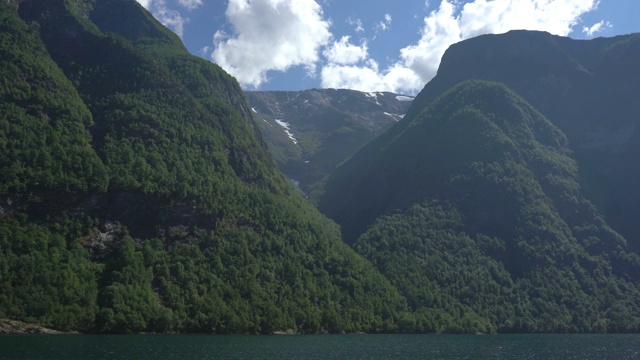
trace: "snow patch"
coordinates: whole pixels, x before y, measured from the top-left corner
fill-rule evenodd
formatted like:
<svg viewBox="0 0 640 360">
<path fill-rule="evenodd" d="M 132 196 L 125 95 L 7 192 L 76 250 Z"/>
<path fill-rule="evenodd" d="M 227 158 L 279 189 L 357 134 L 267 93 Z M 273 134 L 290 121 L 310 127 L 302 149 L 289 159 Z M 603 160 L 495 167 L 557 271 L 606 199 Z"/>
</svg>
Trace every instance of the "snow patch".
<svg viewBox="0 0 640 360">
<path fill-rule="evenodd" d="M 379 102 L 377 96 L 378 98 L 379 93 L 369 92 L 371 93 L 365 93 L 366 96 L 371 98 L 375 99 L 376 103 L 378 106 L 382 106 Z"/>
<path fill-rule="evenodd" d="M 409 101 L 413 101 L 414 99 L 413 97 L 398 95 L 400 96 L 396 96 L 396 99 L 399 101 L 404 101 L 402 102 Z"/>
<path fill-rule="evenodd" d="M 386 112 L 383 113 L 388 116 L 393 118 L 394 120 L 398 121 L 400 119 L 404 118 L 405 115 L 403 114 L 394 114 Z"/>
<path fill-rule="evenodd" d="M 286 122 L 281 119 L 275 119 L 276 123 L 277 123 L 284 128 L 285 132 L 295 145 L 298 141 L 297 140 L 293 135 L 290 130 L 290 124 Z"/>
</svg>

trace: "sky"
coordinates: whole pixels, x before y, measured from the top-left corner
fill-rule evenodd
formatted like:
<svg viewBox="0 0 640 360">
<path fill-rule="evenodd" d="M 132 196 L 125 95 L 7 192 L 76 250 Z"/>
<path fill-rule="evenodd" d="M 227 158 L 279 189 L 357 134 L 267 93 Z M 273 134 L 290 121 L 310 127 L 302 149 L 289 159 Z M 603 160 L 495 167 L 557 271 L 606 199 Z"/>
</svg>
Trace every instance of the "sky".
<svg viewBox="0 0 640 360">
<path fill-rule="evenodd" d="M 191 53 L 216 63 L 236 78 L 245 90 L 300 90 L 312 88 L 346 88 L 364 91 L 387 91 L 414 96 L 436 74 L 442 55 L 451 44 L 483 34 L 496 34 L 518 29 L 539 30 L 576 39 L 588 39 L 640 32 L 640 0 L 137 0 L 161 22 L 180 36 Z"/>
</svg>

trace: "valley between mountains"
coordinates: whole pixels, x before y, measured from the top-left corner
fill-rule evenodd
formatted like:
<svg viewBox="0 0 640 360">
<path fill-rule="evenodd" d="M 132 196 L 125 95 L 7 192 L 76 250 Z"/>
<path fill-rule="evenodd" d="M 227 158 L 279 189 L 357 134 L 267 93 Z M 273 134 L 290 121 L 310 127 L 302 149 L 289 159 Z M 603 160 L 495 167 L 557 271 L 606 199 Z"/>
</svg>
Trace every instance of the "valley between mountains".
<svg viewBox="0 0 640 360">
<path fill-rule="evenodd" d="M 329 88 L 300 91 L 243 91 L 236 80 L 215 64 L 189 54 L 180 40 L 134 0 L 0 0 L 0 318 L 81 333 L 498 333 L 640 332 L 640 163 L 640 34 L 581 41 L 528 30 L 481 36 L 452 45 L 443 57 L 437 76 L 416 96 Z"/>
</svg>

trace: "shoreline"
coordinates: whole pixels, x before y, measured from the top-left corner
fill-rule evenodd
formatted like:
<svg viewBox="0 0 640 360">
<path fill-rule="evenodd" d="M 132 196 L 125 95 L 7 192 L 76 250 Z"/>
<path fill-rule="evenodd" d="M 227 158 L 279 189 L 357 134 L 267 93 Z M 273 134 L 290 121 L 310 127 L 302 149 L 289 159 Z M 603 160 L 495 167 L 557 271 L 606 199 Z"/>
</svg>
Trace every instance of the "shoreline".
<svg viewBox="0 0 640 360">
<path fill-rule="evenodd" d="M 23 322 L 23 321 L 7 319 L 0 319 L 0 335 L 7 334 L 49 334 L 53 335 L 68 334 L 80 334 L 79 332 L 73 331 L 63 331 L 51 329 L 40 325 Z"/>
</svg>

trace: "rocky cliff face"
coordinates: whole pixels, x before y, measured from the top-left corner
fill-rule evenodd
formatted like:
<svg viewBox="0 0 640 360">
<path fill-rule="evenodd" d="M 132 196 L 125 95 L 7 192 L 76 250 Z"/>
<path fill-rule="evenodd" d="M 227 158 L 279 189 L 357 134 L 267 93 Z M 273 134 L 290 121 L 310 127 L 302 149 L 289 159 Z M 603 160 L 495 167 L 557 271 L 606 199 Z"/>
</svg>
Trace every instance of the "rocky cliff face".
<svg viewBox="0 0 640 360">
<path fill-rule="evenodd" d="M 321 89 L 293 92 L 278 91 L 268 92 L 247 92 L 247 97 L 258 123 L 279 167 L 306 192 L 315 183 L 333 171 L 337 165 L 346 159 L 365 143 L 390 126 L 403 118 L 413 100 L 412 97 L 384 92 L 368 93 L 350 90 Z"/>
</svg>

